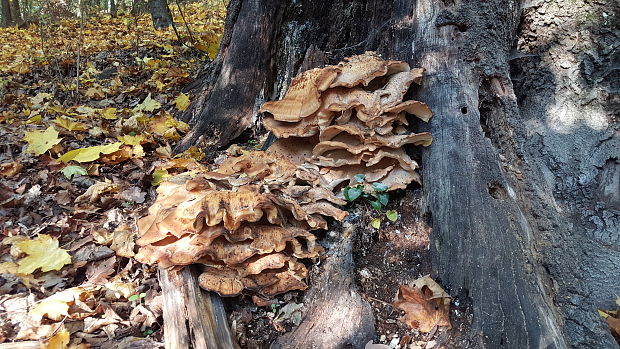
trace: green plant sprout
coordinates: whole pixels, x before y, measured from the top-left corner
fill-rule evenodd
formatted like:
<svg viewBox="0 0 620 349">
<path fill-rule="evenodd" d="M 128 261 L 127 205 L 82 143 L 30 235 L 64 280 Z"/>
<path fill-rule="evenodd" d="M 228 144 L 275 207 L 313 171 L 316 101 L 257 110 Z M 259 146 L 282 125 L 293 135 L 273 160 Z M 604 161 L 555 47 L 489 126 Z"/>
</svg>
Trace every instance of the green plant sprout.
<svg viewBox="0 0 620 349">
<path fill-rule="evenodd" d="M 389 202 L 388 186 L 378 182 L 372 183 L 372 192 L 366 192 L 364 184 L 366 177 L 364 174 L 355 174 L 354 179 L 358 184 L 354 186 L 348 186 L 343 189 L 343 195 L 346 201 L 353 202 L 361 197 L 366 198 L 369 202 L 371 207 L 375 210 L 379 212 L 386 207 Z M 396 210 L 389 210 L 384 213 L 389 221 L 394 222 L 398 220 L 399 215 Z M 381 225 L 381 217 L 372 218 L 371 225 L 374 229 L 379 229 Z"/>
</svg>

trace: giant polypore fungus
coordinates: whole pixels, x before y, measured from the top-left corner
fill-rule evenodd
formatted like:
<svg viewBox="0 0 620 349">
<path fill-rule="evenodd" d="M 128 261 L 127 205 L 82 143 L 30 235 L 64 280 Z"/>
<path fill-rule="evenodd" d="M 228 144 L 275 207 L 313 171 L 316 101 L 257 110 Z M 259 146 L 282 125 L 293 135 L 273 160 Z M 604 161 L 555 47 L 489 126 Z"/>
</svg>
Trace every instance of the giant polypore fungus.
<svg viewBox="0 0 620 349">
<path fill-rule="evenodd" d="M 350 183 L 358 173 L 366 174 L 366 186 L 377 181 L 388 186 L 389 190 L 402 189 L 413 181 L 420 182 L 419 176 L 416 172 L 417 164 L 401 147 L 408 144 L 427 146 L 433 141 L 429 133 L 407 133 L 405 127 L 409 125 L 405 114 L 411 114 L 426 122 L 433 114 L 426 104 L 414 100 L 402 101 L 412 82 L 420 83 L 424 72 L 422 68 L 411 69 L 406 62 L 384 60 L 374 53 L 368 52 L 362 55 L 351 57 L 337 65 L 308 71 L 293 79 L 290 89 L 283 99 L 265 103 L 259 110 L 265 113 L 264 126 L 280 139 L 275 142 L 270 151 L 281 154 L 298 163 L 313 166 L 319 171 L 330 189 L 336 190 Z"/>
<path fill-rule="evenodd" d="M 169 268 L 197 263 L 204 264 L 204 271 L 199 278 L 200 285 L 204 288 L 226 296 L 238 295 L 245 289 L 267 296 L 305 288 L 306 268 L 298 259 L 318 257 L 322 250 L 311 230 L 327 228 L 326 216 L 341 220 L 348 214 L 334 206 L 345 203 L 321 186 L 322 180 L 318 172 L 312 169 L 300 167 L 277 155 L 263 152 L 253 152 L 236 158 L 229 158 L 215 171 L 201 173 L 192 178 L 189 174 L 173 177 L 159 186 L 157 200 L 149 209 L 149 215 L 137 221 L 140 235 L 137 244 L 141 247 L 135 258 L 144 263 L 158 263 L 160 267 Z"/>
<path fill-rule="evenodd" d="M 157 263 L 164 268 L 173 268 L 197 263 L 203 265 L 203 272 L 198 279 L 202 288 L 227 296 L 237 295 L 245 290 L 267 296 L 306 288 L 307 269 L 298 259 L 318 257 L 322 250 L 311 231 L 327 228 L 326 216 L 342 221 L 348 214 L 335 206 L 346 204 L 333 191 L 350 183 L 359 172 L 365 174 L 365 186 L 379 181 L 392 190 L 405 187 L 412 181 L 420 182 L 416 169 L 418 165 L 402 148 L 408 144 L 428 146 L 432 141 L 430 133 L 406 133 L 407 113 L 427 122 L 433 113 L 422 101 L 402 101 L 412 82 L 421 83 L 423 69 L 412 69 L 405 62 L 384 60 L 372 52 L 349 58 L 337 65 L 308 71 L 295 78 L 283 99 L 265 103 L 259 110 L 265 113 L 264 126 L 280 138 L 265 152 L 255 152 L 226 160 L 214 171 L 196 170 L 193 175 L 176 175 L 159 185 L 157 201 L 149 208 L 149 214 L 138 221 L 140 237 L 136 243 L 141 247 L 135 259 L 145 263 Z"/>
</svg>

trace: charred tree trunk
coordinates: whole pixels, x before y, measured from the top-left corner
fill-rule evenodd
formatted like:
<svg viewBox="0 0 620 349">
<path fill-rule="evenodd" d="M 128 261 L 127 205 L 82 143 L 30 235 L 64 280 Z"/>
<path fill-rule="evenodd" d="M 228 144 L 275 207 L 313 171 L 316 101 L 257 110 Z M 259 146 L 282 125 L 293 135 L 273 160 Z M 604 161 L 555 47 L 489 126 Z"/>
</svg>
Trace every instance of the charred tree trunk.
<svg viewBox="0 0 620 349">
<path fill-rule="evenodd" d="M 422 151 L 423 187 L 427 214 L 432 217 L 431 248 L 434 276 L 452 295 L 465 294 L 472 300 L 474 320 L 470 335 L 476 337 L 480 348 L 566 348 L 577 343 L 582 348 L 614 347 L 614 341 L 601 319 L 596 318 L 596 307 L 611 307 L 613 292 L 620 293 L 618 281 L 620 260 L 616 247 L 599 250 L 618 240 L 618 170 L 617 103 L 618 86 L 596 86 L 617 72 L 618 22 L 611 21 L 611 51 L 604 51 L 607 60 L 594 60 L 582 69 L 591 72 L 602 65 L 610 68 L 592 78 L 591 86 L 605 90 L 611 104 L 596 110 L 600 119 L 597 132 L 554 135 L 543 124 L 560 116 L 547 110 L 539 98 L 540 86 L 549 84 L 548 77 L 534 76 L 547 66 L 540 60 L 531 63 L 518 79 L 530 79 L 534 87 L 518 82 L 527 90 L 515 91 L 513 84 L 515 61 L 529 58 L 514 53 L 523 13 L 534 18 L 532 23 L 545 23 L 544 11 L 537 17 L 513 1 L 438 1 L 424 0 L 308 1 L 231 0 L 220 53 L 206 68 L 196 87 L 202 92 L 183 118 L 195 126 L 176 150 L 197 144 L 213 149 L 226 145 L 245 130 L 260 131 L 259 104 L 282 96 L 292 77 L 303 70 L 340 61 L 344 57 L 374 49 L 387 58 L 403 60 L 427 69 L 426 81 L 411 94 L 431 107 L 435 116 L 425 128 L 434 135 L 433 145 Z M 312 343 L 317 347 L 339 347 L 333 342 L 321 334 L 335 324 L 307 317 L 299 329 L 286 338 L 291 343 Z M 566 173 L 562 166 L 587 160 L 585 153 L 579 158 L 572 153 L 586 133 L 594 137 L 586 143 L 597 152 L 584 175 Z M 601 244 L 568 233 L 578 224 L 585 230 L 588 218 L 609 236 Z M 581 269 L 603 273 L 606 277 L 586 277 L 585 285 L 580 283 L 578 269 L 593 264 L 588 255 L 593 256 L 611 270 Z M 563 187 L 566 195 L 556 199 L 554 182 L 569 176 L 574 184 Z M 540 127 L 549 145 L 533 142 L 529 122 Z M 552 87 L 543 89 L 546 102 L 566 92 Z M 590 205 L 597 207 L 591 215 L 574 220 L 576 214 Z M 539 35 L 534 31 L 522 32 L 523 40 Z M 551 5 L 522 1 L 529 6 L 545 8 Z M 561 147 L 559 139 L 566 139 L 574 148 Z M 579 63 L 570 77 L 579 79 Z M 550 47 L 540 43 L 541 57 Z M 324 312 L 309 309 L 310 317 Z M 558 1 L 570 9 L 573 2 Z M 536 182 L 545 177 L 544 186 Z"/>
<path fill-rule="evenodd" d="M 148 3 L 149 9 L 154 27 L 157 29 L 169 28 L 172 24 L 172 20 L 170 12 L 168 5 L 167 0 L 149 0 Z"/>
</svg>

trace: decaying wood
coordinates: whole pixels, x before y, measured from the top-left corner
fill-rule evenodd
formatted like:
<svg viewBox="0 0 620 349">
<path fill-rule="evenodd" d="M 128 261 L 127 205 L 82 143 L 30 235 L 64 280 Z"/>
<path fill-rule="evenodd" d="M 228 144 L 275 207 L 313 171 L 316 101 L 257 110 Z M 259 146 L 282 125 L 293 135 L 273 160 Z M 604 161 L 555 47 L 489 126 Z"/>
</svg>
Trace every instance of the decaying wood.
<svg viewBox="0 0 620 349">
<path fill-rule="evenodd" d="M 353 268 L 352 249 L 354 234 L 354 226 L 350 226 L 344 230 L 336 243 L 330 248 L 321 271 L 316 280 L 311 280 L 311 285 L 304 298 L 305 309 L 303 319 L 300 325 L 291 332 L 284 335 L 271 345 L 271 349 L 322 348 L 343 348 L 351 345 L 355 348 L 360 348 L 375 336 L 374 318 L 370 305 L 358 294 L 353 275 Z"/>
<path fill-rule="evenodd" d="M 164 298 L 163 314 L 164 320 L 164 333 L 165 345 L 167 349 L 201 348 L 230 349 L 239 348 L 233 340 L 228 325 L 226 314 L 221 300 L 218 295 L 201 290 L 198 285 L 197 272 L 191 267 L 187 267 L 180 271 L 170 271 L 163 269 L 159 269 L 159 278 Z"/>
</svg>

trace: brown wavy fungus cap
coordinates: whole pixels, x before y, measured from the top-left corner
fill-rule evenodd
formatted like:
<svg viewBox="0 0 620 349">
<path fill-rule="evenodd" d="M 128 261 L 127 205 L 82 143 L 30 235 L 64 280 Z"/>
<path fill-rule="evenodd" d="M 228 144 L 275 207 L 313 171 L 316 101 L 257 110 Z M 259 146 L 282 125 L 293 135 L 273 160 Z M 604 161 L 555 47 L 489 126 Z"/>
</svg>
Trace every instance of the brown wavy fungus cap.
<svg viewBox="0 0 620 349">
<path fill-rule="evenodd" d="M 304 258 L 317 258 L 322 251 L 311 230 L 327 228 L 326 215 L 342 221 L 348 213 L 335 207 L 346 203 L 323 186 L 320 174 L 316 170 L 300 167 L 274 153 L 252 152 L 240 157 L 227 159 L 216 171 L 204 172 L 194 176 L 182 175 L 173 177 L 159 186 L 157 200 L 149 209 L 149 215 L 137 221 L 140 235 L 137 244 L 141 247 L 135 259 L 148 264 L 158 263 L 161 268 L 171 268 L 197 263 L 203 264 L 204 271 L 199 278 L 200 287 L 224 296 L 236 296 L 246 289 L 268 297 L 293 290 L 302 290 L 306 288 L 307 268 L 298 260 Z"/>
<path fill-rule="evenodd" d="M 402 147 L 407 144 L 427 146 L 433 141 L 430 133 L 407 133 L 405 126 L 409 125 L 405 114 L 411 114 L 426 122 L 432 115 L 430 108 L 422 102 L 412 100 L 402 101 L 412 82 L 420 84 L 425 70 L 420 68 L 411 69 L 406 62 L 386 60 L 371 52 L 345 59 L 338 65 L 307 71 L 294 78 L 286 95 L 280 100 L 265 103 L 259 110 L 264 113 L 264 126 L 279 138 L 268 151 L 280 154 L 299 164 L 306 163 L 319 170 L 329 189 L 336 191 L 352 182 L 356 174 L 362 173 L 366 175 L 366 187 L 375 182 L 380 182 L 388 186 L 388 190 L 403 189 L 411 182 L 421 182 L 416 170 L 418 164 L 406 154 Z"/>
</svg>

